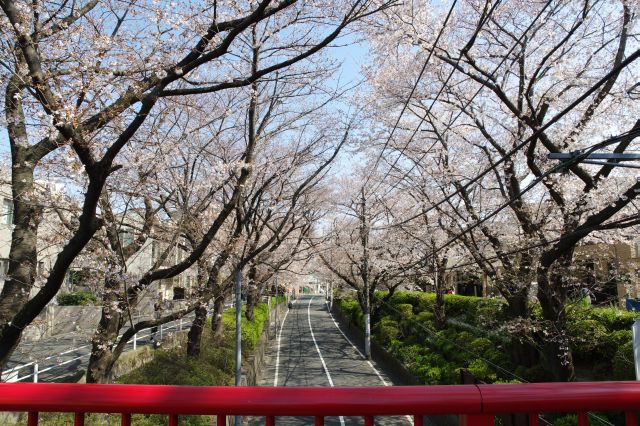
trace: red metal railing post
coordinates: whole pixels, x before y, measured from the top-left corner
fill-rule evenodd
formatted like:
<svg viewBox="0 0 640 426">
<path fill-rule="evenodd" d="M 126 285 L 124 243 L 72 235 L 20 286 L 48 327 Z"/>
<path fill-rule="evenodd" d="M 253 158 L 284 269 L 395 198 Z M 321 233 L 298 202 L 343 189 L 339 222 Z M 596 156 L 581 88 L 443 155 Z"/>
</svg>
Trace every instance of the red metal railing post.
<svg viewBox="0 0 640 426">
<path fill-rule="evenodd" d="M 578 426 L 588 426 L 588 418 L 587 413 L 583 412 L 579 412 L 578 415 Z"/>
<path fill-rule="evenodd" d="M 479 414 L 475 415 L 460 415 L 460 426 L 494 426 L 494 416 L 485 414 Z"/>
<path fill-rule="evenodd" d="M 315 423 L 314 421 L 315 426 L 324 426 L 324 417 L 322 416 L 316 416 L 315 419 Z"/>
<path fill-rule="evenodd" d="M 588 382 L 499 385 L 364 388 L 241 388 L 135 385 L 105 385 L 0 383 L 0 411 L 28 413 L 27 426 L 37 426 L 39 412 L 61 412 L 74 413 L 74 426 L 83 426 L 86 413 L 121 413 L 121 425 L 130 426 L 132 413 L 155 413 L 168 415 L 170 425 L 177 425 L 181 415 L 217 416 L 217 426 L 226 426 L 228 422 L 223 413 L 241 413 L 248 416 L 266 416 L 266 425 L 275 425 L 276 416 L 313 416 L 317 425 L 321 425 L 326 416 L 359 416 L 364 419 L 365 425 L 373 425 L 375 416 L 397 416 L 412 413 L 414 426 L 423 426 L 422 415 L 436 415 L 459 414 L 462 426 L 493 426 L 495 413 L 528 413 L 528 426 L 540 426 L 539 413 L 554 413 L 573 412 L 578 414 L 579 425 L 587 426 L 589 412 L 613 411 L 625 412 L 625 426 L 637 426 L 640 396 L 640 382 Z"/>
<path fill-rule="evenodd" d="M 275 426 L 275 417 L 273 416 L 266 416 L 265 421 L 265 426 Z"/>
<path fill-rule="evenodd" d="M 131 414 L 129 413 L 122 413 L 121 418 L 121 426 L 131 426 Z"/>
</svg>

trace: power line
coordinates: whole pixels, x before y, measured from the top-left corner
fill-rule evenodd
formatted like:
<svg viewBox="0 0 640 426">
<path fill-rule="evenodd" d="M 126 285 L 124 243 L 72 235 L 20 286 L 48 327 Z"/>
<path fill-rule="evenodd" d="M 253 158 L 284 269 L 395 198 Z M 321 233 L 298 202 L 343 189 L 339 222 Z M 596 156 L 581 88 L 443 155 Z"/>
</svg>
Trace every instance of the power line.
<svg viewBox="0 0 640 426">
<path fill-rule="evenodd" d="M 415 129 L 408 141 L 402 149 L 387 173 L 381 181 L 388 176 L 390 172 L 397 164 L 403 154 L 419 130 L 420 126 L 424 123 L 445 87 L 448 82 L 455 72 L 455 65 L 451 71 L 434 100 L 425 114 L 421 117 L 418 125 Z M 520 44 L 522 40 L 551 3 L 553 2 L 549 0 L 534 18 L 529 25 L 516 41 L 507 53 L 488 77 L 493 78 L 516 47 Z M 483 90 L 485 86 L 481 86 L 447 126 L 444 130 L 443 133 L 449 130 L 457 120 L 461 116 L 463 112 Z M 415 169 L 416 165 L 422 161 L 426 156 L 435 143 L 430 148 L 426 150 L 422 156 L 413 165 L 398 181 L 402 181 L 405 177 Z M 383 197 L 393 190 L 397 188 L 397 183 L 391 186 L 385 193 Z M 456 66 L 460 62 L 462 55 L 459 55 L 456 62 Z"/>
<path fill-rule="evenodd" d="M 551 244 L 565 240 L 585 231 L 594 231 L 614 225 L 622 224 L 625 222 L 637 221 L 640 225 L 640 213 L 636 214 L 628 215 L 620 219 L 601 225 L 593 226 L 581 229 L 580 232 L 574 231 L 559 237 L 520 248 L 505 252 L 500 255 L 495 255 L 483 258 L 483 262 L 489 262 L 493 260 L 499 260 L 504 256 L 509 256 L 520 253 L 525 252 Z M 447 271 L 451 271 L 469 266 L 474 266 L 479 264 L 475 261 L 470 261 L 465 263 L 459 264 L 449 267 L 443 268 Z M 419 274 L 403 275 L 404 278 L 423 276 L 430 276 L 432 273 L 423 273 Z"/>
<path fill-rule="evenodd" d="M 460 62 L 463 56 L 472 46 L 477 36 L 492 14 L 500 2 L 499 0 L 493 5 L 485 17 L 480 22 L 471 38 L 461 50 L 455 64 L 433 100 L 415 128 L 408 140 L 400 151 L 390 168 L 371 191 L 374 192 L 389 175 L 392 169 L 394 169 L 400 159 L 418 132 L 421 126 L 429 115 L 434 106 L 450 80 L 456 71 L 456 67 Z M 492 76 L 497 72 L 502 63 L 506 60 L 513 50 L 543 12 L 551 3 L 550 0 L 534 19 L 530 25 L 525 31 L 496 68 L 491 75 Z M 388 140 L 383 149 L 376 162 L 373 171 L 377 166 L 379 161 L 388 145 Z M 482 89 L 482 86 L 468 102 L 467 106 L 472 102 Z M 435 141 L 425 152 L 419 161 L 421 161 L 435 144 Z M 463 112 L 461 110 L 446 130 L 445 133 Z M 394 184 L 393 187 L 386 191 L 382 197 L 386 196 L 389 192 L 396 188 Z M 429 58 L 435 50 L 435 43 L 433 47 L 429 52 Z M 406 106 L 410 100 L 413 94 L 413 89 L 407 100 Z M 407 173 L 411 173 L 415 165 Z"/>
<path fill-rule="evenodd" d="M 399 124 L 402 117 L 425 71 L 433 53 L 445 29 L 458 0 L 454 0 L 439 31 L 431 49 L 411 90 L 391 131 L 383 146 L 383 147 L 372 168 L 372 173 L 375 172 L 380 161 Z M 367 185 L 373 174 L 369 174 L 363 186 L 363 187 Z"/>
<path fill-rule="evenodd" d="M 495 210 L 483 218 L 477 221 L 450 239 L 431 253 L 426 256 L 422 260 L 435 255 L 462 237 L 462 235 L 466 234 L 492 218 L 532 189 L 550 175 L 570 166 L 578 163 L 586 158 L 595 151 L 604 147 L 618 142 L 629 137 L 634 137 L 640 135 L 640 129 L 636 129 L 608 139 L 583 150 L 582 152 L 577 152 L 575 157 L 565 162 L 556 165 L 533 180 L 530 184 L 501 205 Z"/>
<path fill-rule="evenodd" d="M 640 57 L 640 48 L 630 55 L 623 61 L 615 67 L 573 102 L 557 114 L 541 127 L 536 129 L 533 134 L 517 145 L 500 158 L 489 167 L 471 179 L 459 189 L 453 192 L 431 206 L 425 211 L 414 215 L 398 223 L 388 226 L 397 226 L 402 225 L 422 216 L 448 201 L 461 192 L 477 182 L 500 165 L 513 156 L 531 142 L 536 139 L 546 130 L 553 125 L 596 91 L 601 86 L 607 82 L 613 75 L 625 68 Z"/>
</svg>

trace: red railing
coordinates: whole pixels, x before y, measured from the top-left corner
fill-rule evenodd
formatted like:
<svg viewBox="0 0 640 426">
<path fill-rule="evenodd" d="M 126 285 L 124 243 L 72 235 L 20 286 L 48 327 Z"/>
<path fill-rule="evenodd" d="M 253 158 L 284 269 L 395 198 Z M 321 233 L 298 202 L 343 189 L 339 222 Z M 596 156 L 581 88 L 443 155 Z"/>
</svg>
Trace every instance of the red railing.
<svg viewBox="0 0 640 426">
<path fill-rule="evenodd" d="M 626 426 L 637 426 L 636 411 L 640 411 L 640 382 L 583 382 L 579 383 L 555 383 L 500 385 L 409 386 L 369 388 L 224 387 L 155 386 L 149 385 L 101 385 L 6 383 L 0 384 L 0 411 L 28 412 L 28 426 L 35 426 L 38 422 L 38 412 L 75 412 L 75 426 L 84 425 L 84 413 L 122 413 L 122 426 L 131 425 L 131 413 L 164 414 L 169 415 L 169 425 L 178 425 L 180 415 L 217 415 L 217 425 L 224 425 L 226 416 L 265 416 L 267 425 L 275 425 L 275 416 L 314 416 L 316 425 L 322 425 L 325 416 L 361 416 L 365 425 L 373 425 L 373 416 L 412 415 L 415 425 L 422 425 L 422 415 L 460 414 L 461 425 L 474 426 L 494 425 L 494 416 L 506 413 L 529 413 L 529 425 L 538 425 L 540 413 L 577 413 L 580 426 L 587 425 L 587 411 L 606 411 L 625 412 Z"/>
</svg>

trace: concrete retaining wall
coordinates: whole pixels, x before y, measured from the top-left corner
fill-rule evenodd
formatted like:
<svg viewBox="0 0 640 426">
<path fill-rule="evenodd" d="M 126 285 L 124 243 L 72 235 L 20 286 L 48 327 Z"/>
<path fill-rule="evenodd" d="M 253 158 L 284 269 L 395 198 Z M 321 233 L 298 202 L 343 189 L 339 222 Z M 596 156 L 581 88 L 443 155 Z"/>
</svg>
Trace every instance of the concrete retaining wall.
<svg viewBox="0 0 640 426">
<path fill-rule="evenodd" d="M 48 305 L 36 318 L 30 325 L 26 327 L 22 339 L 27 342 L 32 342 L 37 341 L 43 338 L 72 332 L 89 335 L 95 331 L 99 322 L 102 306 L 60 306 Z"/>
</svg>

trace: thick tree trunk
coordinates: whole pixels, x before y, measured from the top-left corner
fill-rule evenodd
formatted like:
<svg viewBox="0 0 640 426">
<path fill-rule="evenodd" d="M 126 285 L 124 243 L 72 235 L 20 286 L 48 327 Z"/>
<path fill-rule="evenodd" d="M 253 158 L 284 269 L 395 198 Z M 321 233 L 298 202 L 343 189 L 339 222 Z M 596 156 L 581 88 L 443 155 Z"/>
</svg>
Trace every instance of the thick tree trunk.
<svg viewBox="0 0 640 426">
<path fill-rule="evenodd" d="M 92 339 L 92 350 L 87 371 L 86 383 L 109 383 L 112 368 L 116 360 L 114 356 L 113 349 L 117 339 L 121 314 L 119 313 L 106 314 L 106 311 L 112 312 L 110 308 L 103 308 L 103 314 L 100 321 L 100 324 Z"/>
<path fill-rule="evenodd" d="M 195 318 L 188 333 L 187 348 L 187 355 L 190 356 L 195 357 L 199 355 L 201 351 L 202 335 L 206 323 L 207 309 L 206 303 L 200 302 L 199 301 L 198 306 L 195 310 Z"/>
<path fill-rule="evenodd" d="M 30 198 L 35 196 L 34 181 L 34 173 L 35 161 L 29 148 L 28 137 L 25 125 L 25 119 L 20 96 L 23 89 L 23 76 L 15 74 L 9 79 L 6 90 L 5 105 L 5 115 L 11 148 L 12 164 L 12 188 L 13 210 L 11 244 L 9 254 L 8 278 L 5 282 L 0 297 L 0 336 L 5 335 L 5 329 L 11 327 L 11 321 L 27 302 L 36 278 L 37 264 L 37 232 L 43 210 L 36 201 Z M 0 371 L 2 370 L 19 341 L 19 335 L 4 351 L 0 363 Z M 11 219 L 3 216 L 3 220 Z M 8 213 L 3 211 L 3 215 Z"/>
<path fill-rule="evenodd" d="M 434 309 L 434 316 L 436 327 L 441 330 L 446 327 L 445 291 L 446 290 L 445 281 L 447 258 L 444 258 L 439 262 L 437 276 L 437 283 L 435 286 L 436 295 Z"/>
<path fill-rule="evenodd" d="M 224 294 L 214 296 L 214 308 L 212 318 L 212 329 L 213 335 L 216 339 L 221 337 L 224 331 L 224 324 L 222 319 L 222 315 L 224 310 Z"/>
<path fill-rule="evenodd" d="M 528 335 L 529 330 L 523 332 L 526 336 L 512 336 L 511 341 L 511 355 L 512 359 L 516 365 L 521 365 L 526 367 L 530 367 L 534 365 L 538 362 L 537 350 L 530 342 L 531 336 Z M 528 290 L 525 286 L 520 286 L 517 291 L 504 292 L 504 295 L 507 302 L 507 314 L 509 319 L 514 320 L 521 319 L 525 321 L 529 319 L 530 309 L 529 311 Z"/>
<path fill-rule="evenodd" d="M 255 317 L 254 310 L 257 305 L 259 301 L 259 291 L 257 283 L 257 269 L 255 265 L 251 263 L 247 276 L 248 281 L 247 290 L 247 301 L 246 305 L 245 314 L 246 319 L 250 321 L 254 321 Z"/>
<path fill-rule="evenodd" d="M 565 308 L 567 301 L 567 287 L 564 282 L 566 278 L 563 273 L 570 264 L 573 252 L 566 254 L 556 261 L 551 261 L 547 264 L 543 261 L 538 269 L 538 296 L 549 335 L 543 345 L 543 355 L 554 381 L 571 381 L 575 379 L 575 373 L 571 351 L 566 333 L 566 313 Z M 556 267 L 550 268 L 552 263 L 556 263 Z"/>
<path fill-rule="evenodd" d="M 86 383 L 108 383 L 110 379 L 112 369 L 117 359 L 114 355 L 113 350 L 114 346 L 117 342 L 118 334 L 124 320 L 122 305 L 122 299 L 119 293 L 120 283 L 117 277 L 105 278 L 105 291 L 103 297 L 103 306 L 100 321 L 96 331 L 92 339 L 92 349 L 87 370 L 86 379 Z"/>
<path fill-rule="evenodd" d="M 247 296 L 247 301 L 245 313 L 245 317 L 250 321 L 254 321 L 255 317 L 255 313 L 254 312 L 255 308 L 258 304 L 259 298 L 258 292 L 256 288 L 253 288 L 248 291 Z"/>
</svg>

